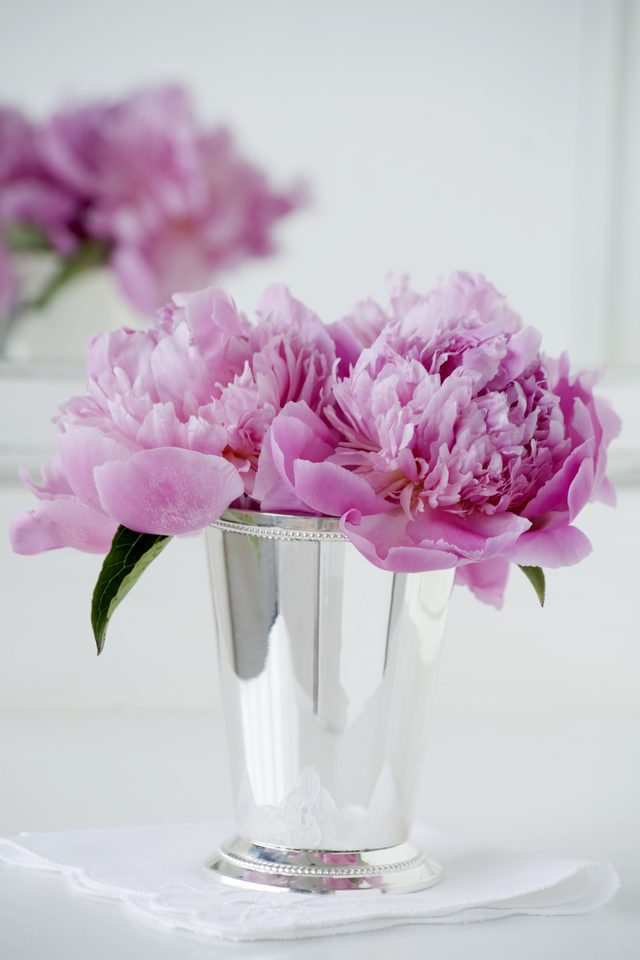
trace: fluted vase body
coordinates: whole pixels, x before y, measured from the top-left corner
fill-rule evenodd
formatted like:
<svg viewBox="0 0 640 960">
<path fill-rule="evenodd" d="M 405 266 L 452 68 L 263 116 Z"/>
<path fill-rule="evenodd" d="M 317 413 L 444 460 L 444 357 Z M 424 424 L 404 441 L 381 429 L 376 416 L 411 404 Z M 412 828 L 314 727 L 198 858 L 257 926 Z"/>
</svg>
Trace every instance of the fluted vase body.
<svg viewBox="0 0 640 960">
<path fill-rule="evenodd" d="M 395 574 L 375 567 L 343 536 L 334 518 L 288 516 L 231 510 L 206 531 L 219 647 L 220 671 L 238 835 L 212 864 L 215 872 L 250 873 L 226 879 L 288 889 L 316 889 L 313 882 L 301 882 L 295 869 L 305 867 L 324 889 L 383 889 L 386 867 L 394 866 L 397 889 L 401 889 L 402 862 L 413 872 L 405 886 L 413 890 L 428 883 L 417 881 L 416 864 L 421 855 L 408 842 L 428 725 L 433 684 L 453 578 L 451 570 L 417 574 Z M 331 888 L 331 877 L 322 877 L 334 867 L 348 883 Z M 434 864 L 423 879 L 433 882 Z M 350 865 L 362 871 L 347 877 Z"/>
</svg>

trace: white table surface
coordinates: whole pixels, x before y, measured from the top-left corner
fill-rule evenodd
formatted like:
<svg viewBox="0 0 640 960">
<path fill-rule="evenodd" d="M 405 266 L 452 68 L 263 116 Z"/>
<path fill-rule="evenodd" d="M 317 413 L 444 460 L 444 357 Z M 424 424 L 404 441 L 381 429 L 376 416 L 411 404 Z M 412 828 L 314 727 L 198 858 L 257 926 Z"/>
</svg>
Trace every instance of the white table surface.
<svg viewBox="0 0 640 960">
<path fill-rule="evenodd" d="M 480 708 L 460 722 L 451 709 L 436 711 L 419 814 L 444 827 L 502 844 L 561 855 L 612 860 L 622 878 L 622 888 L 613 903 L 590 915 L 563 918 L 513 918 L 463 926 L 406 927 L 368 934 L 283 943 L 230 944 L 154 927 L 117 904 L 75 894 L 60 876 L 0 866 L 0 957 L 4 960 L 69 960 L 194 958 L 223 956 L 267 958 L 346 956 L 353 958 L 412 957 L 463 958 L 593 958 L 599 960 L 636 960 L 640 953 L 640 871 L 638 817 L 640 806 L 637 748 L 640 723 L 636 716 L 568 713 L 563 717 Z M 202 820 L 230 810 L 219 715 L 214 713 L 149 711 L 0 713 L 0 833 Z"/>
</svg>

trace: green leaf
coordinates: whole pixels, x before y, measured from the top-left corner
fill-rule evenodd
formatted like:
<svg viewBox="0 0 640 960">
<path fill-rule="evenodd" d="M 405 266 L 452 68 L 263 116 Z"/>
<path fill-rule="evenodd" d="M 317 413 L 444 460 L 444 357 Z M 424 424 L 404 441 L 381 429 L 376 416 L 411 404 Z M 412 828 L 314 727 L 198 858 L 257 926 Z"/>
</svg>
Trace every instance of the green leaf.
<svg viewBox="0 0 640 960">
<path fill-rule="evenodd" d="M 110 245 L 107 241 L 95 240 L 85 240 L 70 256 L 60 260 L 58 268 L 37 297 L 25 305 L 26 308 L 37 309 L 42 309 L 48 305 L 61 288 L 65 286 L 79 275 L 106 262 L 110 251 Z"/>
<path fill-rule="evenodd" d="M 123 526 L 119 526 L 114 536 L 110 550 L 105 559 L 95 587 L 92 600 L 91 621 L 98 654 L 102 652 L 110 619 L 114 611 L 150 564 L 162 551 L 171 538 L 167 536 L 135 532 Z"/>
<path fill-rule="evenodd" d="M 544 606 L 545 598 L 545 591 L 546 587 L 544 570 L 540 567 L 534 566 L 518 565 L 533 586 L 541 606 Z"/>
</svg>

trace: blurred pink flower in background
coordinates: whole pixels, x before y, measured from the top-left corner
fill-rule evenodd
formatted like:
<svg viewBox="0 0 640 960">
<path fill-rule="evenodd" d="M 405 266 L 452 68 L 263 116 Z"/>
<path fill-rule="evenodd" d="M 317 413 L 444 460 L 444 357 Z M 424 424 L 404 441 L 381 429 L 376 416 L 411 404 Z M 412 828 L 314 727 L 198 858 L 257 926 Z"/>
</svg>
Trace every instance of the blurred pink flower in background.
<svg viewBox="0 0 640 960">
<path fill-rule="evenodd" d="M 142 91 L 118 102 L 100 102 L 61 111 L 39 125 L 32 125 L 15 110 L 0 110 L 0 229 L 20 225 L 39 229 L 42 241 L 65 257 L 89 242 L 97 243 L 100 254 L 113 268 L 124 294 L 141 312 L 152 313 L 176 291 L 199 288 L 219 271 L 249 258 L 272 254 L 275 223 L 304 201 L 300 186 L 280 192 L 271 188 L 264 173 L 240 154 L 227 128 L 205 129 L 196 121 L 187 92 L 176 86 Z M 6 267 L 0 297 L 9 302 Z"/>
</svg>

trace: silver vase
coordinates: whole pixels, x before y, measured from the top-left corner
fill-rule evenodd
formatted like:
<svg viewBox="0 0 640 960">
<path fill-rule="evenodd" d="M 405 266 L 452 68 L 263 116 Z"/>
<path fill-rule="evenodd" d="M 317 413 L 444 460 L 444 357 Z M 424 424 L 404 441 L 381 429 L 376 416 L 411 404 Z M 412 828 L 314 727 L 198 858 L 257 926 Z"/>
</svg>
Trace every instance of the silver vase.
<svg viewBox="0 0 640 960">
<path fill-rule="evenodd" d="M 222 881 L 265 889 L 328 893 L 359 890 L 381 892 L 418 890 L 437 882 L 441 867 L 408 841 L 428 719 L 432 683 L 443 633 L 454 571 L 403 575 L 380 570 L 363 558 L 341 532 L 336 519 L 230 510 L 206 532 L 219 645 L 220 671 L 238 836 L 226 843 L 206 867 Z"/>
</svg>

